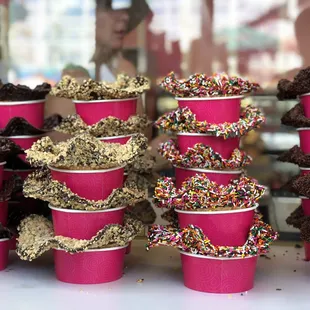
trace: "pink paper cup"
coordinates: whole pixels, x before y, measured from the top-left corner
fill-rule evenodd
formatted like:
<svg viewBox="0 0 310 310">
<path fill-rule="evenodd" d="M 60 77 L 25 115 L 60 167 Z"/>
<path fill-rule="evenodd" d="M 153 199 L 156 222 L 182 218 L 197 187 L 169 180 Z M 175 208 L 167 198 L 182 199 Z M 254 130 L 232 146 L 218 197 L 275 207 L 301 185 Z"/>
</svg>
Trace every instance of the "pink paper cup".
<svg viewBox="0 0 310 310">
<path fill-rule="evenodd" d="M 7 268 L 8 264 L 9 251 L 10 245 L 10 240 L 8 239 L 0 239 L 0 271 L 4 270 Z"/>
<path fill-rule="evenodd" d="M 72 210 L 56 208 L 50 205 L 49 206 L 52 211 L 52 214 L 54 230 L 56 236 L 61 236 L 78 239 L 84 239 L 89 240 L 97 234 L 99 230 L 103 229 L 107 225 L 112 224 L 116 224 L 123 225 L 124 217 L 126 206 L 112 209 L 96 211 L 88 211 Z"/>
<path fill-rule="evenodd" d="M 228 294 L 245 292 L 251 290 L 254 286 L 254 282 L 257 260 L 257 256 L 246 258 L 218 258 L 181 252 L 181 258 L 184 281 L 184 285 L 188 288 L 197 291 L 209 293 Z"/>
<path fill-rule="evenodd" d="M 133 135 L 124 135 L 120 136 L 106 137 L 99 138 L 97 139 L 106 143 L 118 143 L 124 145 L 129 141 L 132 136 Z"/>
<path fill-rule="evenodd" d="M 71 254 L 64 251 L 55 249 L 54 252 L 54 257 L 56 277 L 59 281 L 74 284 L 95 284 L 106 283 L 118 280 L 122 277 L 123 273 L 124 259 L 127 245 L 123 247 L 120 247 L 101 249 L 88 250 L 82 253 Z"/>
<path fill-rule="evenodd" d="M 91 200 L 104 200 L 111 194 L 114 189 L 120 188 L 123 186 L 124 172 L 124 167 L 118 167 L 110 169 L 92 170 L 71 170 L 59 169 L 52 167 L 48 167 L 51 171 L 52 179 L 63 183 L 75 193 L 81 197 Z"/>
<path fill-rule="evenodd" d="M 310 216 L 310 199 L 306 197 L 300 196 L 302 208 L 304 212 L 305 217 L 306 216 Z"/>
<path fill-rule="evenodd" d="M 306 242 L 304 242 L 305 257 L 305 261 L 310 261 L 310 243 Z"/>
<path fill-rule="evenodd" d="M 211 170 L 196 168 L 187 168 L 175 167 L 175 171 L 176 185 L 177 188 L 180 188 L 182 184 L 186 179 L 194 176 L 197 174 L 205 174 L 210 180 L 223 185 L 228 185 L 231 181 L 232 180 L 240 178 L 242 171 L 240 170 Z"/>
<path fill-rule="evenodd" d="M 1 162 L 0 165 L 0 188 L 1 190 L 3 186 L 3 182 L 5 179 L 4 167 L 6 163 L 7 162 Z"/>
<path fill-rule="evenodd" d="M 34 169 L 20 170 L 4 169 L 4 180 L 8 180 L 14 175 L 16 175 L 21 178 L 22 181 L 24 181 L 28 176 L 30 174 L 34 171 Z"/>
<path fill-rule="evenodd" d="M 8 102 L 0 102 L 0 128 L 5 128 L 8 123 L 12 118 L 17 117 L 21 117 L 25 119 L 32 125 L 37 128 L 43 128 L 44 122 L 44 110 L 45 100 L 33 100 L 35 101 L 30 101 Z"/>
<path fill-rule="evenodd" d="M 239 138 L 224 139 L 223 137 L 219 137 L 213 136 L 209 134 L 189 133 L 178 133 L 177 135 L 178 145 L 181 153 L 186 153 L 188 150 L 188 148 L 193 148 L 195 144 L 200 143 L 210 147 L 215 151 L 221 155 L 222 157 L 227 159 L 231 157 L 232 152 L 237 148 L 239 148 L 239 142 L 240 142 Z"/>
<path fill-rule="evenodd" d="M 43 137 L 43 135 L 36 135 L 32 136 L 9 136 L 8 138 L 25 150 L 30 149 L 33 144 Z M 22 160 L 26 162 L 26 154 L 21 154 L 19 155 L 18 155 Z"/>
<path fill-rule="evenodd" d="M 306 93 L 306 94 L 300 96 L 300 101 L 303 107 L 304 113 L 307 118 L 310 118 L 310 93 Z"/>
<path fill-rule="evenodd" d="M 302 151 L 306 154 L 310 154 L 310 128 L 298 128 L 297 130 L 299 134 L 300 142 L 300 147 Z"/>
<path fill-rule="evenodd" d="M 126 253 L 125 251 L 126 255 L 127 255 L 131 253 L 132 243 L 130 242 L 127 247 L 126 249 Z"/>
<path fill-rule="evenodd" d="M 1 202 L 0 203 L 0 222 L 3 226 L 7 226 L 8 216 L 8 201 L 3 201 Z"/>
<path fill-rule="evenodd" d="M 209 239 L 213 245 L 222 246 L 240 246 L 244 245 L 248 238 L 249 231 L 253 224 L 255 209 L 259 206 L 257 204 L 251 208 L 245 209 L 239 209 L 227 211 L 190 211 L 176 210 L 180 227 L 184 228 L 191 224 L 201 228 L 203 232 Z"/>
<path fill-rule="evenodd" d="M 136 115 L 138 98 L 129 98 L 127 99 L 101 100 L 89 101 L 73 101 L 75 105 L 76 111 L 87 125 L 92 125 L 107 117 L 111 116 L 125 121 L 129 119 L 130 116 Z"/>
<path fill-rule="evenodd" d="M 310 173 L 310 168 L 308 168 L 300 167 L 300 170 L 302 175 L 306 175 Z"/>
<path fill-rule="evenodd" d="M 243 98 L 243 96 L 233 96 L 229 97 L 222 97 L 188 98 L 176 98 L 177 101 L 180 108 L 184 108 L 187 107 L 195 114 L 198 121 L 207 121 L 208 123 L 217 124 L 228 122 L 233 123 L 238 121 L 240 117 L 241 101 Z"/>
</svg>

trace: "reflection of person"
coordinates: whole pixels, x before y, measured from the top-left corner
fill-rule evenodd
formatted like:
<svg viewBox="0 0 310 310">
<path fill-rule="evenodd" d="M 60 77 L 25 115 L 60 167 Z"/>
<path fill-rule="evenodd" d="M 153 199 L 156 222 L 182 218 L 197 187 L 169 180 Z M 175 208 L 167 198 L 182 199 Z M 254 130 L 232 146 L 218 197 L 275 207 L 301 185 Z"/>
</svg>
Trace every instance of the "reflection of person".
<svg viewBox="0 0 310 310">
<path fill-rule="evenodd" d="M 96 37 L 96 48 L 91 61 L 95 63 L 96 70 L 95 75 L 95 80 L 103 80 L 109 82 L 115 81 L 117 74 L 124 72 L 131 76 L 136 75 L 136 69 L 131 63 L 122 57 L 122 50 L 126 34 L 136 28 L 139 24 L 150 12 L 149 8 L 145 0 L 132 0 L 131 5 L 127 8 L 115 10 L 112 7 L 112 0 L 96 0 L 96 27 L 95 31 Z M 63 116 L 75 113 L 75 108 L 71 101 L 64 102 L 65 99 L 54 98 L 47 103 L 47 110 L 46 114 L 50 115 L 56 112 Z M 83 67 L 71 65 L 63 70 L 62 75 L 67 74 L 80 80 L 90 78 L 88 73 Z M 138 106 L 138 112 L 142 113 L 142 102 Z"/>
<path fill-rule="evenodd" d="M 296 18 L 295 23 L 295 35 L 299 52 L 302 59 L 302 67 L 310 66 L 310 52 L 309 48 L 310 44 L 310 34 L 309 30 L 310 20 L 310 6 L 300 13 L 300 15 Z M 278 80 L 282 78 L 292 80 L 295 76 L 302 68 L 296 68 L 289 71 L 276 78 Z"/>
</svg>

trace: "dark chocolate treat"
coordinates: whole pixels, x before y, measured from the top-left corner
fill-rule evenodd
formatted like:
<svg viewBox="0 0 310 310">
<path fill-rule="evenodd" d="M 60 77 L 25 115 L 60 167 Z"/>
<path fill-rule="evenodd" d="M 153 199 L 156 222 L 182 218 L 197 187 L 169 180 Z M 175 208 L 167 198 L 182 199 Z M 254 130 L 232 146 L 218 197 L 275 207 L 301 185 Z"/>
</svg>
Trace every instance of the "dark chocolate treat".
<svg viewBox="0 0 310 310">
<path fill-rule="evenodd" d="M 45 120 L 43 129 L 37 128 L 32 125 L 26 120 L 24 118 L 18 117 L 12 118 L 9 122 L 4 129 L 0 129 L 0 135 L 8 137 L 11 136 L 37 135 L 40 135 L 48 132 L 54 129 L 54 127 L 58 126 L 62 119 L 63 118 L 59 115 L 52 115 L 52 116 L 46 119 Z"/>
<path fill-rule="evenodd" d="M 285 113 L 281 119 L 281 122 L 283 125 L 290 126 L 297 128 L 299 128 L 310 127 L 310 119 L 305 117 L 302 105 L 300 104 L 296 104 L 292 109 Z"/>
<path fill-rule="evenodd" d="M 11 140 L 6 138 L 0 137 L 0 162 L 2 162 L 7 161 L 10 157 L 14 157 L 19 154 L 23 154 L 23 150 L 16 144 Z"/>
<path fill-rule="evenodd" d="M 6 169 L 17 170 L 28 170 L 33 169 L 29 164 L 23 161 L 23 160 L 16 156 L 13 156 L 6 159 L 6 163 L 5 167 Z"/>
<path fill-rule="evenodd" d="M 290 81 L 286 79 L 281 79 L 278 84 L 277 89 L 278 87 L 278 92 L 277 96 L 279 100 L 290 100 L 295 99 L 299 96 L 307 93 L 310 92 L 310 67 L 307 67 L 307 68 L 300 70 L 298 74 L 294 77 L 293 81 Z"/>
<path fill-rule="evenodd" d="M 300 167 L 309 168 L 310 166 L 310 155 L 308 154 L 304 154 L 300 147 L 299 147 L 296 145 L 288 151 L 285 152 L 278 157 L 278 160 L 282 162 L 286 162 L 295 164 L 299 166 Z"/>
<path fill-rule="evenodd" d="M 300 196 L 304 196 L 310 198 L 310 174 L 306 174 L 308 175 L 301 175 L 294 179 L 293 183 L 292 181 L 292 186 L 293 192 L 299 195 Z"/>
<path fill-rule="evenodd" d="M 3 239 L 10 239 L 12 237 L 12 233 L 7 228 L 3 227 L 1 223 L 0 224 L 0 240 Z"/>
<path fill-rule="evenodd" d="M 51 85 L 44 83 L 35 87 L 34 89 L 29 88 L 28 86 L 22 85 L 15 85 L 11 83 L 6 83 L 8 84 L 1 84 L 0 87 L 0 101 L 10 101 L 14 102 L 19 101 L 27 101 L 44 99 L 51 89 Z"/>
<path fill-rule="evenodd" d="M 155 222 L 156 218 L 156 214 L 151 204 L 148 200 L 144 200 L 144 201 L 138 203 L 128 209 L 129 213 L 134 216 L 137 220 L 141 221 L 143 224 L 148 225 L 152 224 Z"/>
</svg>

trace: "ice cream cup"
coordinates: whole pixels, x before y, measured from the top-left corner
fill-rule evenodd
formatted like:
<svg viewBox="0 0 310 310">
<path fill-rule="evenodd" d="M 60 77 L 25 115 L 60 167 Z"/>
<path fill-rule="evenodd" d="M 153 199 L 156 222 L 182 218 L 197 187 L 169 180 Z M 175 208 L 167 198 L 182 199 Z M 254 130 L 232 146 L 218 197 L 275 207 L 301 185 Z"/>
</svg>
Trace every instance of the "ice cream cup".
<svg viewBox="0 0 310 310">
<path fill-rule="evenodd" d="M 249 231 L 253 224 L 255 209 L 259 206 L 256 203 L 253 207 L 244 209 L 238 209 L 226 211 L 188 211 L 175 209 L 178 215 L 179 227 L 184 228 L 191 224 L 201 228 L 203 232 L 210 240 L 212 244 L 219 246 L 243 246 L 248 238 Z"/>
<path fill-rule="evenodd" d="M 110 116 L 115 117 L 124 121 L 128 120 L 130 116 L 136 115 L 138 98 L 128 98 L 126 99 L 115 99 L 87 101 L 80 101 L 74 100 L 76 111 L 87 125 L 91 125 L 95 124 L 101 120 Z"/>
<path fill-rule="evenodd" d="M 30 149 L 33 144 L 43 137 L 43 135 L 26 135 L 24 136 L 10 136 L 6 138 L 8 138 L 25 150 Z M 26 162 L 26 154 L 21 154 L 19 155 L 18 155 L 22 160 Z"/>
<path fill-rule="evenodd" d="M 306 197 L 302 196 L 300 196 L 301 200 L 302 209 L 303 209 L 305 217 L 306 216 L 310 216 L 310 199 Z"/>
<path fill-rule="evenodd" d="M 123 186 L 124 174 L 124 167 L 118 167 L 109 169 L 91 170 L 75 170 L 61 169 L 49 166 L 49 168 L 51 171 L 52 179 L 60 182 L 65 184 L 72 192 L 84 198 L 91 200 L 104 200 L 111 194 L 114 189 L 120 188 Z"/>
<path fill-rule="evenodd" d="M 23 182 L 28 176 L 28 175 L 34 171 L 34 169 L 19 170 L 5 169 L 4 170 L 4 180 L 8 180 L 14 175 L 15 175 L 19 176 L 22 180 Z"/>
<path fill-rule="evenodd" d="M 306 175 L 310 173 L 310 168 L 308 168 L 300 167 L 300 170 L 302 175 Z"/>
<path fill-rule="evenodd" d="M 222 137 L 217 137 L 209 134 L 191 133 L 177 133 L 177 139 L 180 152 L 184 154 L 188 151 L 188 148 L 193 148 L 196 143 L 201 143 L 212 148 L 216 152 L 220 154 L 223 158 L 227 159 L 231 157 L 233 151 L 237 148 L 239 148 L 239 144 L 240 140 L 239 138 L 235 138 L 225 139 Z"/>
<path fill-rule="evenodd" d="M 210 180 L 223 185 L 228 185 L 231 181 L 232 180 L 240 178 L 242 171 L 240 170 L 212 170 L 196 168 L 187 168 L 175 167 L 175 171 L 176 185 L 177 188 L 180 188 L 182 184 L 186 179 L 194 176 L 197 174 L 205 174 Z"/>
<path fill-rule="evenodd" d="M 107 143 L 118 143 L 124 145 L 129 141 L 132 136 L 133 135 L 120 135 L 122 136 L 105 137 L 98 138 L 99 140 L 104 142 Z"/>
<path fill-rule="evenodd" d="M 184 285 L 188 288 L 197 291 L 209 293 L 228 294 L 247 292 L 253 288 L 257 261 L 257 256 L 244 258 L 219 258 L 181 252 L 181 257 L 184 280 Z"/>
<path fill-rule="evenodd" d="M 6 162 L 0 162 L 0 188 L 1 190 L 3 186 L 3 182 L 5 179 L 4 167 L 6 163 Z"/>
<path fill-rule="evenodd" d="M 310 154 L 310 128 L 298 128 L 297 130 L 299 134 L 300 142 L 300 147 L 302 151 L 306 154 Z"/>
<path fill-rule="evenodd" d="M 219 124 L 227 122 L 232 123 L 237 122 L 240 117 L 241 102 L 244 96 L 232 96 L 230 97 L 215 97 L 193 98 L 176 98 L 177 101 L 180 108 L 184 108 L 187 107 L 195 114 L 198 121 L 205 121 L 209 123 L 215 124 Z"/>
<path fill-rule="evenodd" d="M 9 251 L 10 245 L 10 239 L 0 239 L 0 271 L 1 271 L 7 268 L 8 262 Z"/>
<path fill-rule="evenodd" d="M 4 101 L 0 102 L 0 128 L 5 128 L 11 119 L 15 117 L 21 117 L 28 121 L 31 125 L 37 128 L 43 128 L 44 122 L 44 111 L 45 99 L 41 100 L 25 101 L 14 101 L 6 102 Z"/>
<path fill-rule="evenodd" d="M 300 96 L 300 101 L 303 107 L 304 113 L 307 118 L 310 118 L 310 93 L 307 93 Z"/>
<path fill-rule="evenodd" d="M 97 284 L 115 281 L 121 278 L 123 274 L 123 270 L 125 253 L 127 245 L 126 246 L 110 248 L 88 250 L 82 253 L 71 254 L 61 250 L 55 249 L 54 254 L 55 270 L 57 279 L 60 281 L 73 284 Z"/>
<path fill-rule="evenodd" d="M 97 233 L 107 225 L 112 224 L 116 224 L 123 225 L 124 217 L 126 206 L 106 210 L 94 211 L 89 211 L 65 209 L 56 208 L 50 205 L 49 206 L 52 211 L 52 214 L 54 230 L 56 236 L 61 236 L 78 239 L 86 239 L 88 240 L 95 236 Z"/>
</svg>

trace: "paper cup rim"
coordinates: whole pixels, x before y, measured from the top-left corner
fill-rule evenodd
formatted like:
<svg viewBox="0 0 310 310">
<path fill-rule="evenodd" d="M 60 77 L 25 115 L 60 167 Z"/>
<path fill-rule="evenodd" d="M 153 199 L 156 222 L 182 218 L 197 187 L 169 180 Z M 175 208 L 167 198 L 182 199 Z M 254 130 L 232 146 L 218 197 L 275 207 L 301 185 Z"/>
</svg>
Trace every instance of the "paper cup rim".
<svg viewBox="0 0 310 310">
<path fill-rule="evenodd" d="M 306 93 L 298 96 L 301 98 L 302 97 L 309 96 L 310 94 L 310 92 Z"/>
<path fill-rule="evenodd" d="M 299 166 L 300 170 L 310 171 L 310 168 L 300 167 Z"/>
<path fill-rule="evenodd" d="M 3 238 L 5 239 L 0 239 L 0 243 L 3 242 L 12 240 L 9 238 Z"/>
<path fill-rule="evenodd" d="M 222 174 L 242 174 L 243 171 L 241 170 L 214 170 L 199 168 L 186 168 L 174 166 L 174 168 L 186 170 L 193 171 L 209 173 Z"/>
<path fill-rule="evenodd" d="M 42 103 L 45 103 L 46 99 L 42 99 L 38 100 L 22 101 L 0 101 L 0 106 L 7 106 L 26 105 Z"/>
<path fill-rule="evenodd" d="M 6 169 L 5 167 L 4 171 L 7 172 L 9 172 L 14 173 L 14 172 L 18 173 L 25 172 L 32 172 L 36 170 L 34 169 L 24 169 L 26 170 L 17 169 L 13 170 L 15 169 Z"/>
<path fill-rule="evenodd" d="M 5 160 L 4 162 L 0 162 L 0 166 L 4 166 L 7 162 Z"/>
<path fill-rule="evenodd" d="M 182 210 L 176 209 L 174 210 L 178 213 L 185 214 L 189 214 L 208 215 L 227 214 L 238 213 L 242 213 L 250 211 L 252 211 L 258 208 L 259 204 L 257 202 L 253 207 L 249 208 L 239 209 L 235 209 L 227 211 L 207 211 L 207 208 L 206 211 L 198 211 Z"/>
<path fill-rule="evenodd" d="M 126 206 L 124 206 L 116 208 L 101 210 L 90 211 L 84 210 L 80 210 L 66 209 L 54 207 L 50 204 L 47 206 L 52 210 L 60 212 L 66 213 L 87 214 L 102 213 L 106 213 L 113 212 L 125 209 L 128 207 Z"/>
<path fill-rule="evenodd" d="M 304 131 L 309 130 L 310 132 L 310 127 L 306 128 L 308 127 L 303 127 L 295 129 L 298 131 Z"/>
<path fill-rule="evenodd" d="M 299 196 L 299 198 L 305 200 L 305 199 L 309 199 L 310 201 L 310 198 L 309 198 L 305 196 Z"/>
<path fill-rule="evenodd" d="M 118 139 L 123 138 L 131 137 L 135 134 L 131 134 L 127 135 L 122 135 L 116 136 L 100 137 L 96 138 L 100 140 L 100 141 L 109 140 L 117 139 L 120 138 Z"/>
<path fill-rule="evenodd" d="M 42 137 L 46 134 L 42 133 L 44 134 L 32 135 L 23 135 L 11 136 L 7 136 L 4 138 L 13 139 L 22 139 L 37 138 Z"/>
<path fill-rule="evenodd" d="M 120 250 L 128 247 L 128 243 L 127 245 L 118 247 L 107 248 L 99 249 L 89 249 L 82 252 L 74 253 L 72 253 L 72 255 L 77 254 L 81 254 L 89 252 L 104 252 Z M 59 251 L 67 252 L 63 249 L 59 249 L 55 248 L 54 250 Z"/>
<path fill-rule="evenodd" d="M 179 132 L 178 131 L 177 136 L 216 136 L 210 133 L 189 133 L 183 132 Z"/>
<path fill-rule="evenodd" d="M 242 99 L 246 96 L 239 95 L 237 96 L 233 96 L 211 97 L 175 97 L 176 100 L 181 101 L 205 101 L 218 100 L 229 99 L 227 100 L 236 99 Z"/>
<path fill-rule="evenodd" d="M 96 174 L 99 173 L 115 171 L 121 169 L 123 169 L 126 165 L 119 166 L 114 168 L 104 169 L 85 170 L 75 170 L 63 169 L 55 168 L 49 165 L 48 166 L 48 167 L 50 170 L 59 172 L 75 174 L 81 173 L 82 174 L 92 173 Z"/>
<path fill-rule="evenodd" d="M 251 258 L 258 257 L 258 255 L 244 257 L 234 257 L 230 258 L 226 257 L 216 257 L 208 256 L 197 254 L 188 253 L 183 251 L 180 251 L 180 254 L 196 258 L 206 259 L 215 260 L 242 260 Z"/>
<path fill-rule="evenodd" d="M 0 204 L 5 203 L 3 202 L 8 202 L 12 199 L 9 198 L 4 199 L 6 200 L 0 200 Z"/>
<path fill-rule="evenodd" d="M 132 97 L 134 98 L 117 99 L 111 99 L 95 100 L 89 100 L 91 101 L 83 100 L 73 100 L 72 99 L 73 103 L 82 104 L 99 103 L 106 103 L 115 102 L 132 101 L 137 100 L 141 97 Z"/>
</svg>

